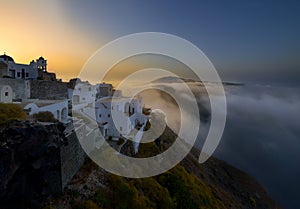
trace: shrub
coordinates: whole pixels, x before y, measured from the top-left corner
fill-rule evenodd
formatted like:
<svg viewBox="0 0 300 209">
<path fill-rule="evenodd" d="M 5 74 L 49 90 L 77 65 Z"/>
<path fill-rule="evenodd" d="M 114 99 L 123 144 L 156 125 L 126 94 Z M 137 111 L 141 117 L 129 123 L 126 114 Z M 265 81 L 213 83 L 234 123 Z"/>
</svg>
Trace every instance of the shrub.
<svg viewBox="0 0 300 209">
<path fill-rule="evenodd" d="M 74 209 L 85 209 L 85 204 L 83 202 L 76 200 L 78 201 L 72 200 L 71 199 L 70 204 L 71 208 Z"/>
<path fill-rule="evenodd" d="M 45 112 L 40 112 L 33 115 L 33 119 L 34 118 L 39 121 L 42 122 L 55 122 L 57 121 L 51 112 L 47 111 L 43 111 Z"/>
<path fill-rule="evenodd" d="M 118 176 L 113 175 L 109 175 L 108 178 L 109 190 L 101 189 L 100 190 L 96 192 L 95 199 L 96 203 L 104 207 L 104 208 L 125 209 L 138 209 L 142 208 L 144 209 L 148 209 L 147 204 L 146 198 L 142 195 L 139 194 L 137 190 L 132 183 L 129 183 L 125 181 L 125 179 Z"/>
<path fill-rule="evenodd" d="M 87 200 L 84 205 L 85 207 L 85 209 L 100 209 L 100 208 L 96 203 L 91 200 Z"/>
<path fill-rule="evenodd" d="M 140 191 L 143 191 L 144 196 L 148 198 L 148 204 L 149 204 L 151 208 L 170 209 L 176 208 L 169 193 L 167 189 L 163 187 L 153 178 L 143 178 L 145 179 L 133 180 L 136 188 Z"/>
<path fill-rule="evenodd" d="M 10 121 L 15 120 L 22 120 L 26 119 L 26 114 L 23 109 L 19 106 L 15 104 L 6 104 L 0 103 L 0 124 L 4 124 Z"/>
</svg>

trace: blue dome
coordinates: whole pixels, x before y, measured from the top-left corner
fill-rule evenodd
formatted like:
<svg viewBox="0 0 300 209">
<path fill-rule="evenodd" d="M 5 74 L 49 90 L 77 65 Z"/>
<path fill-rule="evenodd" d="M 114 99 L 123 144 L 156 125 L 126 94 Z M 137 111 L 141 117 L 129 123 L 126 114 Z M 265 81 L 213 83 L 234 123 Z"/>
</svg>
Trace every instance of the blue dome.
<svg viewBox="0 0 300 209">
<path fill-rule="evenodd" d="M 0 59 L 3 59 L 5 61 L 9 61 L 14 62 L 13 58 L 5 54 L 4 55 L 0 55 Z"/>
</svg>

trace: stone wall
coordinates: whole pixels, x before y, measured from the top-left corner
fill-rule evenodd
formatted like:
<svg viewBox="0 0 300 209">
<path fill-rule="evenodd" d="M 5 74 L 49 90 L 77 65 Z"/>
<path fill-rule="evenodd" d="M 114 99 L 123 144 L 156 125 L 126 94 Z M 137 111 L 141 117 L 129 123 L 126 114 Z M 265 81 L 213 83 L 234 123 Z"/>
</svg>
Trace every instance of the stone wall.
<svg viewBox="0 0 300 209">
<path fill-rule="evenodd" d="M 0 78 L 0 85 L 9 85 L 13 90 L 13 100 L 18 100 L 18 99 L 22 100 L 26 100 L 26 99 L 30 98 L 30 89 L 31 89 L 30 85 L 30 81 L 26 80 L 18 79 L 4 78 Z"/>
<path fill-rule="evenodd" d="M 62 191 L 68 183 L 78 171 L 80 169 L 84 162 L 86 156 L 84 151 L 81 146 L 75 133 L 73 133 L 66 139 L 68 139 L 68 143 L 66 146 L 62 146 L 60 149 L 61 169 L 61 184 Z"/>
<path fill-rule="evenodd" d="M 30 81 L 31 85 L 30 84 L 31 98 L 34 99 L 47 99 L 54 100 L 63 99 L 67 99 L 68 97 L 68 89 L 67 85 L 68 83 L 52 81 L 36 80 L 32 80 Z"/>
<path fill-rule="evenodd" d="M 23 100 L 23 101 L 27 99 L 48 99 L 52 100 L 67 99 L 68 97 L 68 86 L 67 88 L 68 83 L 52 81 L 36 80 L 10 79 L 12 78 L 0 78 L 0 85 L 10 85 L 13 90 L 13 100 Z"/>
<path fill-rule="evenodd" d="M 38 123 L 27 121 L 17 121 L 7 125 L 5 129 L 0 132 L 0 208 L 11 209 L 24 209 L 28 208 L 35 209 L 42 208 L 41 203 L 50 196 L 61 194 L 68 183 L 81 167 L 85 160 L 85 154 L 74 132 L 67 139 L 63 132 L 65 128 L 63 124 L 59 123 L 47 125 L 42 125 Z"/>
</svg>

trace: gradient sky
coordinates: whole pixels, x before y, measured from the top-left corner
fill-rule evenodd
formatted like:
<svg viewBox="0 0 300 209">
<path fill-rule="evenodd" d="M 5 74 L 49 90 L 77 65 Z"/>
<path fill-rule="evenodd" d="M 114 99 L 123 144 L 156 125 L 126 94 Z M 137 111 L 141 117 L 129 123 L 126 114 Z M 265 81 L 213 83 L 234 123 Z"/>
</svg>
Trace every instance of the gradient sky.
<svg viewBox="0 0 300 209">
<path fill-rule="evenodd" d="M 80 70 L 86 61 L 95 51 L 106 43 L 124 35 L 133 33 L 150 31 L 170 33 L 179 36 L 192 42 L 206 54 L 215 66 L 221 76 L 225 80 L 288 81 L 296 83 L 300 81 L 300 37 L 300 3 L 296 1 L 198 1 L 140 1 L 136 0 L 112 1 L 93 0 L 89 1 L 66 0 L 38 1 L 30 0 L 24 1 L 8 0 L 1 2 L 0 23 L 0 51 L 5 52 L 13 57 L 16 62 L 28 63 L 42 55 L 48 60 L 49 70 L 54 72 L 65 80 L 77 76 Z"/>
</svg>

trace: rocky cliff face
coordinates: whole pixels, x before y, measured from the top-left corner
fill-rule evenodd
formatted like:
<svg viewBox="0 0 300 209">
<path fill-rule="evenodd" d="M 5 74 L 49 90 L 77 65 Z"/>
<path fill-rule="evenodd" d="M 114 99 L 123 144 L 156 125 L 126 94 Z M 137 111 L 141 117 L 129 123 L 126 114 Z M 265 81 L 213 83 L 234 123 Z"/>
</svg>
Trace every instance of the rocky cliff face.
<svg viewBox="0 0 300 209">
<path fill-rule="evenodd" d="M 197 208 L 250 208 L 279 208 L 257 181 L 238 169 L 234 168 L 222 161 L 212 158 L 202 165 L 197 162 L 199 151 L 195 149 L 179 164 L 168 172 L 154 177 L 142 179 L 130 179 L 117 176 L 108 173 L 90 161 L 85 164 L 62 192 L 62 175 L 61 148 L 70 144 L 63 134 L 64 128 L 62 124 L 54 124 L 46 126 L 28 122 L 15 122 L 1 131 L 0 136 L 0 207 L 4 209 L 41 208 L 45 207 L 61 209 L 74 208 L 86 209 L 91 208 L 128 208 L 132 209 L 139 208 L 186 208 L 190 209 Z M 174 141 L 176 134 L 167 127 L 162 136 L 152 143 L 140 145 L 138 153 L 134 152 L 133 144 L 128 142 L 121 148 L 121 153 L 137 157 L 146 157 L 166 150 Z M 59 197 L 54 195 L 63 192 Z"/>
<path fill-rule="evenodd" d="M 28 122 L 13 122 L 1 131 L 0 136 L 0 202 L 1 208 L 40 208 L 44 198 L 61 192 L 61 182 L 60 178 L 61 174 L 60 163 L 60 147 L 68 143 L 63 134 L 64 127 L 61 123 L 44 126 L 34 123 Z"/>
</svg>

